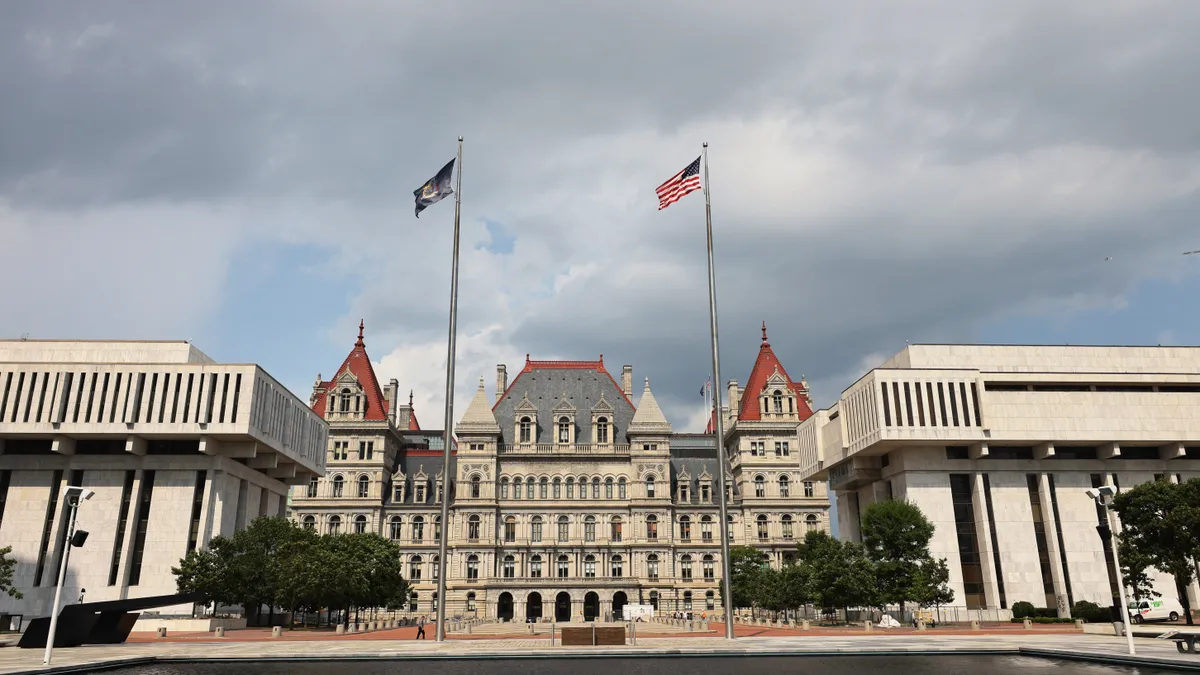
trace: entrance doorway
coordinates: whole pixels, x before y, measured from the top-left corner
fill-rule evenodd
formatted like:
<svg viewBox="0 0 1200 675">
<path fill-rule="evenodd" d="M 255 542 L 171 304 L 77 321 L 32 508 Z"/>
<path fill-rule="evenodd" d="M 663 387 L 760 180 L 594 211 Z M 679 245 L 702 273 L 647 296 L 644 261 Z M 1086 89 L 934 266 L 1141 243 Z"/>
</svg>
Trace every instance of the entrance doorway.
<svg viewBox="0 0 1200 675">
<path fill-rule="evenodd" d="M 555 607 L 555 620 L 559 622 L 569 622 L 571 618 L 571 599 L 569 594 L 565 592 L 561 592 L 556 596 Z"/>
<path fill-rule="evenodd" d="M 594 592 L 589 592 L 585 595 L 584 602 L 584 621 L 594 621 L 598 618 L 600 610 L 600 602 L 598 594 Z"/>
<path fill-rule="evenodd" d="M 612 604 L 612 619 L 615 621 L 619 621 L 623 620 L 623 608 L 627 603 L 627 597 L 624 592 L 618 591 L 613 595 Z"/>
<path fill-rule="evenodd" d="M 542 616 L 542 598 L 540 593 L 534 592 L 529 594 L 527 601 L 526 616 L 528 621 L 538 621 Z"/>
<path fill-rule="evenodd" d="M 511 621 L 514 616 L 513 596 L 508 592 L 503 592 L 498 599 L 498 607 L 497 616 L 500 621 Z"/>
</svg>

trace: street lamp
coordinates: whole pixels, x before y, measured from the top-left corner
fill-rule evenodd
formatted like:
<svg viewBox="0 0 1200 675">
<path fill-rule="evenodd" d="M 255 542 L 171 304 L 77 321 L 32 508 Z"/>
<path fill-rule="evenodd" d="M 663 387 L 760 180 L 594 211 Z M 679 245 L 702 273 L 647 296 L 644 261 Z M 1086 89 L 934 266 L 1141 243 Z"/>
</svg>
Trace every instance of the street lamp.
<svg viewBox="0 0 1200 675">
<path fill-rule="evenodd" d="M 1117 577 L 1120 602 L 1122 615 L 1124 622 L 1124 630 L 1127 640 L 1129 655 L 1135 655 L 1135 649 L 1131 630 L 1132 624 L 1129 614 L 1129 610 L 1119 561 L 1117 540 L 1115 536 L 1110 536 L 1109 540 L 1113 557 L 1113 563 Z M 1117 488 L 1107 485 L 1085 491 L 1099 506 L 1103 507 L 1110 532 L 1115 534 L 1116 530 L 1113 526 L 1111 510 L 1112 501 L 1117 493 Z"/>
<path fill-rule="evenodd" d="M 44 656 L 43 664 L 48 666 L 51 662 L 52 651 L 55 639 L 61 596 L 68 564 L 69 555 L 71 547 L 81 547 L 86 540 L 88 532 L 80 530 L 77 534 L 75 529 L 78 507 L 81 502 L 90 499 L 95 493 L 91 490 L 77 486 L 68 486 L 64 497 L 64 501 L 71 511 L 67 540 L 62 553 L 62 557 L 54 601 L 51 611 L 51 617 Z"/>
</svg>

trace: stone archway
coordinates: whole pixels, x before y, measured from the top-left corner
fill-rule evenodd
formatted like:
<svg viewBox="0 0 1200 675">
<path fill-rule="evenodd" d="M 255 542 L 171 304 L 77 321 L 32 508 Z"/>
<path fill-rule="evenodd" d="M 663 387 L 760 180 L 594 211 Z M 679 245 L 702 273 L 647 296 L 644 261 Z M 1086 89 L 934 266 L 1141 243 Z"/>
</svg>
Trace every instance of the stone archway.
<svg viewBox="0 0 1200 675">
<path fill-rule="evenodd" d="M 555 620 L 559 622 L 569 622 L 571 619 L 571 598 L 568 592 L 561 592 L 557 594 L 555 602 Z"/>
<path fill-rule="evenodd" d="M 627 595 L 622 591 L 618 591 L 613 595 L 612 602 L 612 619 L 615 621 L 619 621 L 623 620 L 623 608 L 628 602 Z"/>
<path fill-rule="evenodd" d="M 526 619 L 532 621 L 537 621 L 542 617 L 543 609 L 543 603 L 542 596 L 537 592 L 533 592 L 528 595 L 526 610 Z"/>
<path fill-rule="evenodd" d="M 500 595 L 498 599 L 497 618 L 502 621 L 511 621 L 514 616 L 514 608 L 513 597 L 510 592 L 505 592 Z"/>
<path fill-rule="evenodd" d="M 588 592 L 584 598 L 583 607 L 584 621 L 594 621 L 599 617 L 600 611 L 600 600 L 597 592 Z"/>
</svg>

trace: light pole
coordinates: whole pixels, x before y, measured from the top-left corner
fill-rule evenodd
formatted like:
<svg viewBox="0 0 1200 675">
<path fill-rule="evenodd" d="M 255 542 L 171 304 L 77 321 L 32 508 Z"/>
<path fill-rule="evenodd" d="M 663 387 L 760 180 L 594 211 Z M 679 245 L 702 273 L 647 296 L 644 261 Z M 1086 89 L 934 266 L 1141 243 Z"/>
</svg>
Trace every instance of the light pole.
<svg viewBox="0 0 1200 675">
<path fill-rule="evenodd" d="M 1135 655 L 1135 649 L 1132 634 L 1132 627 L 1118 555 L 1118 548 L 1115 529 L 1113 525 L 1111 510 L 1112 501 L 1118 490 L 1113 486 L 1102 486 L 1087 490 L 1086 493 L 1099 505 L 1103 507 L 1110 533 L 1109 541 L 1111 546 L 1123 620 L 1125 625 L 1124 630 L 1127 640 L 1129 655 Z"/>
<path fill-rule="evenodd" d="M 87 532 L 81 530 L 77 539 L 75 530 L 76 518 L 79 504 L 83 501 L 88 500 L 94 495 L 94 491 L 78 486 L 68 486 L 64 496 L 64 501 L 70 509 L 70 516 L 68 533 L 62 553 L 62 557 L 54 601 L 50 615 L 50 621 L 43 661 L 43 665 L 50 665 L 55 638 L 62 592 L 68 565 L 69 554 L 72 547 L 82 546 L 87 537 Z"/>
</svg>

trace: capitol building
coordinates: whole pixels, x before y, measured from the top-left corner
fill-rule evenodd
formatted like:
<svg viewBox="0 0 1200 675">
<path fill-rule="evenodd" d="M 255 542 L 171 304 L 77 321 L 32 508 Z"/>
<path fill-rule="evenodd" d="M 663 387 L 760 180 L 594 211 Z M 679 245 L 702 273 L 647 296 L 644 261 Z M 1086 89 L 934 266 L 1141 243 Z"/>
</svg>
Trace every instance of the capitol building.
<svg viewBox="0 0 1200 675">
<path fill-rule="evenodd" d="M 710 433 L 676 433 L 656 401 L 647 377 L 635 392 L 632 366 L 623 366 L 619 382 L 597 361 L 540 361 L 527 358 L 510 383 L 506 366 L 498 365 L 494 394 L 489 396 L 483 379 L 455 429 L 456 447 L 452 449 L 446 591 L 447 613 L 505 620 L 587 620 L 620 614 L 625 604 L 649 604 L 661 611 L 712 611 L 718 607 L 721 558 L 715 437 Z M 368 358 L 361 327 L 351 353 L 328 381 L 318 375 L 309 404 L 330 425 L 325 474 L 293 490 L 289 513 L 300 524 L 323 533 L 374 531 L 399 543 L 406 574 L 413 587 L 408 613 L 433 614 L 436 609 L 441 500 L 445 498 L 442 431 L 421 430 L 410 398 L 402 403 L 396 379 L 381 387 Z M 764 326 L 760 350 L 745 387 L 729 382 L 729 406 L 724 409 L 730 544 L 755 546 L 776 567 L 794 556 L 797 542 L 810 530 L 829 530 L 826 483 L 799 479 L 796 427 L 813 413 L 806 383 L 793 381 L 770 347 Z"/>
</svg>

